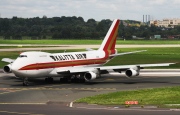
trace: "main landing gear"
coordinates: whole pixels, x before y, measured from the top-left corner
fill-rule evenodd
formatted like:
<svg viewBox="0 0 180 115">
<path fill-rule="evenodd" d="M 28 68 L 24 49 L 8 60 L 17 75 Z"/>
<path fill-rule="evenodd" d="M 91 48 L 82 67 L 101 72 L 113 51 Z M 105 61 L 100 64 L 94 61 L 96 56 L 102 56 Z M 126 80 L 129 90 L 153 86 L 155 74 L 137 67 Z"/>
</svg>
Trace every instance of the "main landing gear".
<svg viewBox="0 0 180 115">
<path fill-rule="evenodd" d="M 25 77 L 23 80 L 23 86 L 29 86 L 28 77 Z M 53 82 L 53 78 L 51 77 L 47 77 L 49 78 L 45 78 L 45 82 L 48 83 L 52 83 Z"/>
<path fill-rule="evenodd" d="M 69 76 L 61 77 L 60 79 L 60 83 L 85 83 L 85 80 L 82 76 L 78 75 L 71 75 L 73 76 Z"/>
<path fill-rule="evenodd" d="M 45 82 L 48 83 L 52 83 L 54 81 L 52 77 L 47 77 L 49 78 L 45 78 Z"/>
</svg>

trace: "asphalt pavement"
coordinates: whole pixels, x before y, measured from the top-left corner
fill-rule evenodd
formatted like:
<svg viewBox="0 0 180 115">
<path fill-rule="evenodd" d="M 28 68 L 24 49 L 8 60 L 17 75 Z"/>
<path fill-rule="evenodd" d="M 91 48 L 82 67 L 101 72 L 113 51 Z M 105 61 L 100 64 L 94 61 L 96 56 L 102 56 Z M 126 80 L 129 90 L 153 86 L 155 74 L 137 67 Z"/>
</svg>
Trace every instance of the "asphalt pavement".
<svg viewBox="0 0 180 115">
<path fill-rule="evenodd" d="M 86 104 L 78 105 L 76 103 L 70 104 L 77 99 L 85 97 L 90 96 L 112 92 L 127 90 L 132 90 L 148 88 L 164 87 L 173 86 L 180 86 L 180 69 L 174 70 L 143 70 L 140 75 L 140 76 L 129 79 L 124 76 L 124 74 L 119 74 L 115 73 L 113 74 L 105 75 L 100 79 L 95 80 L 89 83 L 82 83 L 84 84 L 77 83 L 72 83 L 60 84 L 57 77 L 52 84 L 48 84 L 44 82 L 44 79 L 30 79 L 30 85 L 27 87 L 22 86 L 22 80 L 17 78 L 12 74 L 5 74 L 0 71 L 0 114 L 3 115 L 15 114 L 20 115 L 24 114 L 27 115 L 50 115 L 48 114 L 55 115 L 60 114 L 67 115 L 74 114 L 72 115 L 81 114 L 88 114 L 86 115 L 92 114 L 96 115 L 102 114 L 106 115 L 113 114 L 128 114 L 126 115 L 135 114 L 144 115 L 144 114 L 148 115 L 152 114 L 177 115 L 180 113 L 179 109 L 160 109 L 155 107 L 139 108 L 140 107 L 134 108 L 127 108 L 119 106 L 110 106 L 112 107 L 107 106 L 89 105 Z"/>
</svg>

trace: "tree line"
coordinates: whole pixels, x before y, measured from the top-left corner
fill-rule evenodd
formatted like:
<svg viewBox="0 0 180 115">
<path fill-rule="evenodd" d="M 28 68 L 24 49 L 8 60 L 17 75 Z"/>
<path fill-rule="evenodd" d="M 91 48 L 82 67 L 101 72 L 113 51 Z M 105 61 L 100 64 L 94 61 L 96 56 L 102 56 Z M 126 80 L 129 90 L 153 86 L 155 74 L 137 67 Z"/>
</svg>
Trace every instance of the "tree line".
<svg viewBox="0 0 180 115">
<path fill-rule="evenodd" d="M 0 36 L 1 36 L 5 39 L 22 39 L 23 37 L 27 37 L 31 39 L 101 39 L 104 37 L 108 30 L 112 22 L 111 20 L 107 19 L 102 20 L 98 22 L 94 19 L 89 19 L 86 21 L 81 17 L 64 17 L 66 16 L 48 18 L 45 16 L 41 17 L 43 18 L 36 17 L 32 18 L 21 18 L 17 17 L 9 18 L 0 18 Z M 135 36 L 147 39 L 151 38 L 151 36 L 156 35 L 160 35 L 163 37 L 165 37 L 173 35 L 180 35 L 180 26 L 176 26 L 175 28 L 168 28 L 157 27 L 152 25 L 150 26 L 141 24 L 141 22 L 130 20 L 123 20 L 119 26 L 119 31 L 118 36 L 119 38 L 128 39 L 132 39 L 134 35 Z"/>
</svg>

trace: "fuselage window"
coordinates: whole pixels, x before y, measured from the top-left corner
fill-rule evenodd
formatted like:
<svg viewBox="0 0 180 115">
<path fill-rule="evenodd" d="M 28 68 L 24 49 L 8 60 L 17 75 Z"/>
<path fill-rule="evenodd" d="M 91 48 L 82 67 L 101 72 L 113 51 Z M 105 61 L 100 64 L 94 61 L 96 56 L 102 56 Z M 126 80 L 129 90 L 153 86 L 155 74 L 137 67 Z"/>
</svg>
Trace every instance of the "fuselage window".
<svg viewBox="0 0 180 115">
<path fill-rule="evenodd" d="M 23 57 L 27 57 L 27 55 L 21 55 L 18 57 L 22 58 Z"/>
</svg>

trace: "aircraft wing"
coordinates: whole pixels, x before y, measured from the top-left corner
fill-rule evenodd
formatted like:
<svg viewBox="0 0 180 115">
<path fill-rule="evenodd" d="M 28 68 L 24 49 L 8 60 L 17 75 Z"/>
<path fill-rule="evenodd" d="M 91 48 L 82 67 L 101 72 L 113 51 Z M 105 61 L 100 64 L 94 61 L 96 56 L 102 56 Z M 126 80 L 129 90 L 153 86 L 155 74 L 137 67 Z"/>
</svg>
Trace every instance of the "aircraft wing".
<svg viewBox="0 0 180 115">
<path fill-rule="evenodd" d="M 112 56 L 117 56 L 129 54 L 137 53 L 146 51 L 148 50 L 141 50 L 139 51 L 127 52 L 115 54 L 109 55 Z"/>
<path fill-rule="evenodd" d="M 96 70 L 104 71 L 105 70 L 117 70 L 124 71 L 128 69 L 132 69 L 137 68 L 137 67 L 141 69 L 145 67 L 153 67 L 164 66 L 168 66 L 172 64 L 175 64 L 173 63 L 160 63 L 156 64 L 143 64 L 127 65 L 111 66 L 105 66 L 89 67 L 74 67 L 68 68 L 70 67 L 66 68 L 62 69 L 63 68 L 59 69 L 56 69 L 56 72 L 59 74 L 66 72 L 71 73 L 78 73 L 87 72 L 91 72 L 92 70 L 92 72 Z"/>
<path fill-rule="evenodd" d="M 1 61 L 9 63 L 12 63 L 16 60 L 8 58 L 7 58 L 3 58 Z"/>
<path fill-rule="evenodd" d="M 143 69 L 145 67 L 153 67 L 166 66 L 170 66 L 171 64 L 175 64 L 173 63 L 160 63 L 156 64 L 139 64 L 131 65 L 127 65 L 113 66 L 105 66 L 99 67 L 101 71 L 102 70 L 106 70 L 113 69 L 117 69 L 124 70 L 136 67 L 140 67 L 138 68 Z"/>
</svg>

